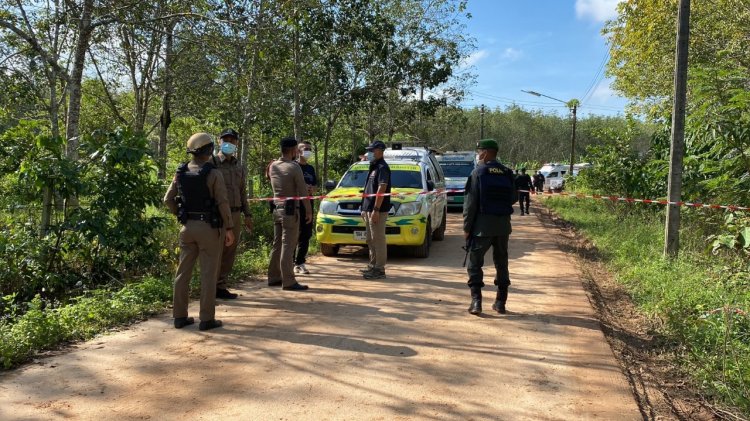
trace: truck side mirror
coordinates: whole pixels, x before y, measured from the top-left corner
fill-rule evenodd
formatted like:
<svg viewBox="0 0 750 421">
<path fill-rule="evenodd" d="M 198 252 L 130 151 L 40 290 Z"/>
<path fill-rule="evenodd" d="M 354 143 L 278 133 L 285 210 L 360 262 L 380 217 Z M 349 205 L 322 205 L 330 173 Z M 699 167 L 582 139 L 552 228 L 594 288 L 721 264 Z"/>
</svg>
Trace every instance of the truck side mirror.
<svg viewBox="0 0 750 421">
<path fill-rule="evenodd" d="M 327 192 L 328 192 L 334 189 L 336 185 L 335 181 L 331 180 L 329 180 L 325 182 L 324 186 Z"/>
<path fill-rule="evenodd" d="M 426 182 L 427 186 L 427 190 L 429 191 L 433 191 L 435 188 L 435 186 L 434 181 L 430 180 L 429 180 Z"/>
</svg>

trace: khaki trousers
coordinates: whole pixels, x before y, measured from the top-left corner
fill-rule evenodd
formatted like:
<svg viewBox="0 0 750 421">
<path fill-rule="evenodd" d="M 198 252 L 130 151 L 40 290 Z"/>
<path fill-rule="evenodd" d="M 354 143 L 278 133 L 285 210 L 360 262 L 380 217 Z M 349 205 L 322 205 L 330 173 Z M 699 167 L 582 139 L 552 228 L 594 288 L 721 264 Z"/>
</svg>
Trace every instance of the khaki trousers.
<svg viewBox="0 0 750 421">
<path fill-rule="evenodd" d="M 276 208 L 273 213 L 274 225 L 274 238 L 268 273 L 268 282 L 274 282 L 280 280 L 282 281 L 282 286 L 289 286 L 293 285 L 297 282 L 293 271 L 294 263 L 294 252 L 298 242 L 299 232 L 299 208 L 294 216 L 286 216 L 283 206 Z"/>
<path fill-rule="evenodd" d="M 367 212 L 365 220 L 366 228 L 366 239 L 369 250 L 370 267 L 384 271 L 387 259 L 386 230 L 386 222 L 388 214 L 384 212 L 379 212 L 380 214 L 377 223 L 373 223 L 371 217 L 374 212 Z"/>
<path fill-rule="evenodd" d="M 189 292 L 190 282 L 196 261 L 199 261 L 201 286 L 200 301 L 200 311 L 199 316 L 201 321 L 213 320 L 215 316 L 216 284 L 225 234 L 225 229 L 211 228 L 210 224 L 204 221 L 188 220 L 179 233 L 180 257 L 174 283 L 173 306 L 173 318 L 188 317 Z"/>
<path fill-rule="evenodd" d="M 238 245 L 240 241 L 240 237 L 242 233 L 243 222 L 241 211 L 232 212 L 233 227 L 232 229 L 235 239 L 232 245 L 223 247 L 221 262 L 217 284 L 217 289 L 227 289 L 227 280 L 235 262 Z"/>
</svg>

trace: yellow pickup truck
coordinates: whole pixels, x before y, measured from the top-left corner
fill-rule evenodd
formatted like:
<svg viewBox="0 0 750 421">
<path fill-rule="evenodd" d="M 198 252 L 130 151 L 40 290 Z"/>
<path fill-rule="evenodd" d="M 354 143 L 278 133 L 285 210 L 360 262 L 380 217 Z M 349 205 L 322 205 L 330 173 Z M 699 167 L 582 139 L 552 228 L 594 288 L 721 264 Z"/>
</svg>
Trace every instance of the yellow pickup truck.
<svg viewBox="0 0 750 421">
<path fill-rule="evenodd" d="M 444 176 L 431 151 L 423 148 L 405 148 L 397 150 L 386 149 L 384 157 L 391 170 L 391 207 L 386 224 L 386 237 L 388 245 L 403 246 L 415 257 L 428 257 L 432 240 L 442 240 L 445 234 L 447 214 L 447 203 Z M 361 195 L 369 172 L 369 162 L 357 162 L 348 169 L 334 190 L 328 192 L 328 198 L 321 201 L 316 221 L 316 235 L 322 253 L 327 256 L 335 256 L 343 245 L 366 245 L 365 226 L 360 214 Z"/>
</svg>

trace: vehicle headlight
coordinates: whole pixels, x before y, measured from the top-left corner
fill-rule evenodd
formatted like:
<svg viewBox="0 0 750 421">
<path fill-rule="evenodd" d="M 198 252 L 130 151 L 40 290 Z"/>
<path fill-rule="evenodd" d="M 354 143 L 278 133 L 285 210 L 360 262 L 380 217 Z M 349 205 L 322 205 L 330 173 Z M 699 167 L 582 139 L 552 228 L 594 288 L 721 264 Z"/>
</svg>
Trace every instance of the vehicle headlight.
<svg viewBox="0 0 750 421">
<path fill-rule="evenodd" d="M 337 202 L 327 200 L 323 200 L 320 204 L 319 211 L 323 214 L 336 214 L 337 206 Z"/>
<path fill-rule="evenodd" d="M 415 215 L 420 213 L 422 202 L 408 202 L 406 203 L 401 203 L 400 207 L 396 213 L 396 216 L 410 216 Z"/>
</svg>

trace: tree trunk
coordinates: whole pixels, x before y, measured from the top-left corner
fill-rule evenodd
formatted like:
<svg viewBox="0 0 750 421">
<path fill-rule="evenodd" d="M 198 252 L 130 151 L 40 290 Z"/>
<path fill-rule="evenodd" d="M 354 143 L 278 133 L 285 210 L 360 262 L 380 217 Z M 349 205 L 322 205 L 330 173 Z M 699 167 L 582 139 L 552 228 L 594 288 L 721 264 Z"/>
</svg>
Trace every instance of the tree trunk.
<svg viewBox="0 0 750 421">
<path fill-rule="evenodd" d="M 171 99 L 173 91 L 172 80 L 173 52 L 173 34 L 175 25 L 175 21 L 169 21 L 166 26 L 165 60 L 164 67 L 165 76 L 164 83 L 164 89 L 162 99 L 162 110 L 160 118 L 160 131 L 157 156 L 158 174 L 159 179 L 166 179 L 166 173 L 168 136 L 168 129 L 171 124 Z"/>
<path fill-rule="evenodd" d="M 295 139 L 299 141 L 303 140 L 301 124 L 302 123 L 300 97 L 300 88 L 299 84 L 300 72 L 300 63 L 299 30 L 297 26 L 298 22 L 296 22 L 297 16 L 297 12 L 295 7 L 295 24 L 293 46 L 293 56 L 294 64 L 293 62 L 294 84 L 294 117 L 293 115 L 294 133 Z"/>
<path fill-rule="evenodd" d="M 93 29 L 91 25 L 92 15 L 94 0 L 84 0 L 80 20 L 78 24 L 78 36 L 74 52 L 74 56 L 70 78 L 68 82 L 68 90 L 69 94 L 68 103 L 68 110 L 66 127 L 67 149 L 67 155 L 70 159 L 77 160 L 78 156 L 80 111 L 81 105 L 81 87 L 85 61 L 85 56 L 89 43 Z"/>
</svg>

